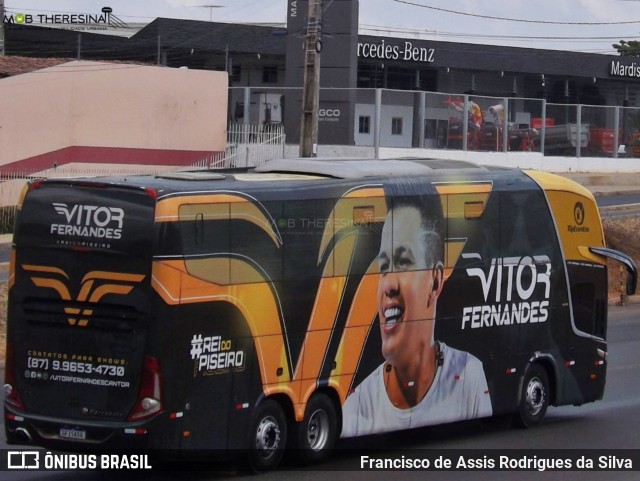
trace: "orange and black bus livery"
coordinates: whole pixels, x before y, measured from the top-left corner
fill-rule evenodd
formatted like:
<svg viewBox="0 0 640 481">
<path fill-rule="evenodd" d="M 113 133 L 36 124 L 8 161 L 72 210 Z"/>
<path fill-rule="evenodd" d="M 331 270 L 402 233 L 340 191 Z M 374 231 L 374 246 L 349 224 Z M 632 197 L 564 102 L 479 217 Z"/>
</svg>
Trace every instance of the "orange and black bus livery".
<svg viewBox="0 0 640 481">
<path fill-rule="evenodd" d="M 8 441 L 62 448 L 135 446 L 160 449 L 247 451 L 254 469 L 274 468 L 286 447 L 296 448 L 307 461 L 322 458 L 338 438 L 514 412 L 526 426 L 540 422 L 548 405 L 578 405 L 602 398 L 606 378 L 607 256 L 623 262 L 631 273 L 628 289 L 635 290 L 636 268 L 626 255 L 607 249 L 594 197 L 583 187 L 551 174 L 414 160 L 364 161 L 282 160 L 256 168 L 143 176 L 37 180 L 30 183 L 21 198 L 11 254 L 5 387 L 5 424 Z M 393 351 L 393 335 L 415 327 L 403 352 Z M 418 338 L 425 340 L 415 354 L 407 348 Z"/>
</svg>

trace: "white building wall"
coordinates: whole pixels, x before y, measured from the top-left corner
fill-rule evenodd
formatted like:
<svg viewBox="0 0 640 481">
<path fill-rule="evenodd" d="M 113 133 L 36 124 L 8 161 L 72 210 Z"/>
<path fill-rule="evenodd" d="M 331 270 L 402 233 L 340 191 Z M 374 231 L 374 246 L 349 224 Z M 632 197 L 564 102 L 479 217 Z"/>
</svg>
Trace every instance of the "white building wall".
<svg viewBox="0 0 640 481">
<path fill-rule="evenodd" d="M 226 147 L 227 73 L 208 71 L 98 62 L 74 61 L 34 72 L 0 80 L 0 166 L 32 158 L 70 147 L 109 148 L 220 152 Z"/>
<path fill-rule="evenodd" d="M 411 106 L 383 105 L 381 110 L 380 139 L 381 144 L 390 147 L 409 148 L 412 144 L 413 120 L 413 110 Z M 362 146 L 374 146 L 375 114 L 375 106 L 370 104 L 356 104 L 355 109 L 355 130 L 354 128 L 355 145 Z M 360 117 L 369 117 L 369 133 L 359 133 L 359 127 Z M 402 125 L 402 129 L 401 134 L 393 134 L 392 129 L 393 119 L 401 119 Z"/>
</svg>

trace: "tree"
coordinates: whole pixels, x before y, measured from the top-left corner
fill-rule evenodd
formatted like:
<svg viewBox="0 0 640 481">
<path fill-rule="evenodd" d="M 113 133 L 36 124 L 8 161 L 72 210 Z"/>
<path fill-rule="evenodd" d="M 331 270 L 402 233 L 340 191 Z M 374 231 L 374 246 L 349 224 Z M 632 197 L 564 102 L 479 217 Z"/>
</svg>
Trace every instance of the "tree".
<svg viewBox="0 0 640 481">
<path fill-rule="evenodd" d="M 611 45 L 619 52 L 620 56 L 627 56 L 640 57 L 640 41 L 633 40 L 631 41 L 620 40 L 619 44 L 615 44 Z"/>
</svg>

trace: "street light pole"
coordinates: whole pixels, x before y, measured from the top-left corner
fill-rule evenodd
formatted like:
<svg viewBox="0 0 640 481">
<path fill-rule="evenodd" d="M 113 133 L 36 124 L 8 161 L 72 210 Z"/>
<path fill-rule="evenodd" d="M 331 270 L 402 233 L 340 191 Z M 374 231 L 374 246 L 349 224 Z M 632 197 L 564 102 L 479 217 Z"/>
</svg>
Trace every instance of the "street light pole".
<svg viewBox="0 0 640 481">
<path fill-rule="evenodd" d="M 304 83 L 302 107 L 300 153 L 300 157 L 314 157 L 317 153 L 319 94 L 320 72 L 320 53 L 322 49 L 321 33 L 322 19 L 322 0 L 309 0 L 308 10 L 307 33 L 305 38 L 304 51 L 305 58 Z"/>
<path fill-rule="evenodd" d="M 0 56 L 5 56 L 5 38 L 4 21 L 5 9 L 4 4 L 4 0 L 0 0 Z"/>
<path fill-rule="evenodd" d="M 212 22 L 212 12 L 214 8 L 221 8 L 225 7 L 222 5 L 218 5 L 211 4 L 207 5 L 195 5 L 195 7 L 200 8 L 208 8 L 209 10 L 209 22 Z"/>
</svg>

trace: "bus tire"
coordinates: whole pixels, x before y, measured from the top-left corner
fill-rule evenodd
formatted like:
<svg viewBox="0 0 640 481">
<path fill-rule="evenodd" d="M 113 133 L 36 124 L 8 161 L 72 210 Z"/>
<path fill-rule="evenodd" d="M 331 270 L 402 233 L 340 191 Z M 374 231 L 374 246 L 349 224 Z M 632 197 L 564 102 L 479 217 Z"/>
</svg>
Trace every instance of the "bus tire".
<svg viewBox="0 0 640 481">
<path fill-rule="evenodd" d="M 295 440 L 291 440 L 297 443 L 298 452 L 300 461 L 305 464 L 310 464 L 318 462 L 327 458 L 336 441 L 337 433 L 337 418 L 335 405 L 329 396 L 321 393 L 317 393 L 311 397 L 307 404 L 303 420 L 295 425 Z"/>
<path fill-rule="evenodd" d="M 528 428 L 540 424 L 546 413 L 549 403 L 549 398 L 550 394 L 548 376 L 544 367 L 539 364 L 533 364 L 527 370 L 523 380 L 519 411 L 517 419 L 522 427 Z"/>
<path fill-rule="evenodd" d="M 273 400 L 268 399 L 259 405 L 254 415 L 254 419 L 252 424 L 251 437 L 248 455 L 248 459 L 250 467 L 254 472 L 261 472 L 273 470 L 277 467 L 281 460 L 285 451 L 287 435 L 287 423 L 285 414 L 280 404 Z"/>
</svg>

